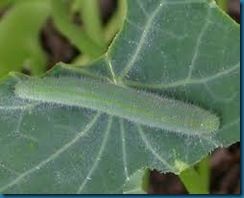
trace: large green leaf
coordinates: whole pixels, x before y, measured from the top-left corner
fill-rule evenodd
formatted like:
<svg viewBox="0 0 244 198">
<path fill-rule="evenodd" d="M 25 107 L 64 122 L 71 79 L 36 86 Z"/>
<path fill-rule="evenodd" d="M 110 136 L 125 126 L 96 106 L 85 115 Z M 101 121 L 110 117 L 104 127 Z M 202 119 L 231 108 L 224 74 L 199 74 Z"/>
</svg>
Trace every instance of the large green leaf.
<svg viewBox="0 0 244 198">
<path fill-rule="evenodd" d="M 0 179 L 0 192 L 5 193 L 120 193 L 128 191 L 127 184 L 130 177 L 140 169 L 147 167 L 165 172 L 173 172 L 177 174 L 200 160 L 210 151 L 219 146 L 226 146 L 240 139 L 239 113 L 240 49 L 239 42 L 240 38 L 239 27 L 216 7 L 215 1 L 203 0 L 128 0 L 128 13 L 122 30 L 115 40 L 107 53 L 101 58 L 84 69 L 75 69 L 68 66 L 57 66 L 46 75 L 56 77 L 71 76 L 75 78 L 92 78 L 109 82 L 121 86 L 128 86 L 181 100 L 199 105 L 218 114 L 221 119 L 221 127 L 214 136 L 193 135 L 189 136 L 176 133 L 169 133 L 160 129 L 146 127 L 102 112 L 52 103 L 43 103 L 39 101 L 23 100 L 14 94 L 15 83 L 27 77 L 14 74 L 4 80 L 0 86 Z"/>
</svg>

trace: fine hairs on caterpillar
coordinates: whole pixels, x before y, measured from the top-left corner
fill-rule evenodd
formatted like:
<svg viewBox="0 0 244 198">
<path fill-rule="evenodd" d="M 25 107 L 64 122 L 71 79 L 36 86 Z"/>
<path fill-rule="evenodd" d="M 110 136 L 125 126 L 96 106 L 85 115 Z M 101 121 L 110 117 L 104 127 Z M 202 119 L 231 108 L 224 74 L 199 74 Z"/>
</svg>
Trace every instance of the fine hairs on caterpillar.
<svg viewBox="0 0 244 198">
<path fill-rule="evenodd" d="M 135 89 L 122 87 L 108 82 L 94 80 L 87 78 L 79 78 L 65 77 L 61 78 L 49 77 L 41 79 L 34 78 L 20 81 L 16 84 L 15 92 L 20 98 L 24 99 L 40 101 L 46 103 L 53 103 L 87 108 L 123 118 L 133 122 L 139 123 L 150 127 L 154 127 L 173 132 L 191 135 L 204 134 L 211 134 L 218 130 L 220 122 L 218 117 L 211 112 L 194 105 L 165 97 L 156 96 L 156 95 Z"/>
</svg>

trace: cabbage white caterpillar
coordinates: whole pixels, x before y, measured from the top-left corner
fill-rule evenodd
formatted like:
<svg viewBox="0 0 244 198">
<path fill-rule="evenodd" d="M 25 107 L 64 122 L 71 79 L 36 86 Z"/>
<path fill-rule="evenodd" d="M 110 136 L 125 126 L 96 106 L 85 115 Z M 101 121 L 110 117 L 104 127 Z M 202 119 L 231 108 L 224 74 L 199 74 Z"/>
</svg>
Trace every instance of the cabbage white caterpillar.
<svg viewBox="0 0 244 198">
<path fill-rule="evenodd" d="M 107 82 L 94 80 L 87 78 L 79 78 L 65 77 L 61 78 L 47 77 L 42 79 L 36 79 L 34 78 L 17 82 L 15 89 L 15 93 L 20 97 L 24 99 L 41 101 L 47 103 L 53 103 L 87 108 L 123 118 L 133 122 L 139 123 L 146 126 L 159 128 L 167 131 L 192 135 L 194 134 L 209 133 L 216 131 L 219 127 L 220 122 L 218 117 L 211 112 L 194 105 L 165 97 L 161 97 L 147 92 L 131 88 L 118 86 L 118 85 Z"/>
</svg>

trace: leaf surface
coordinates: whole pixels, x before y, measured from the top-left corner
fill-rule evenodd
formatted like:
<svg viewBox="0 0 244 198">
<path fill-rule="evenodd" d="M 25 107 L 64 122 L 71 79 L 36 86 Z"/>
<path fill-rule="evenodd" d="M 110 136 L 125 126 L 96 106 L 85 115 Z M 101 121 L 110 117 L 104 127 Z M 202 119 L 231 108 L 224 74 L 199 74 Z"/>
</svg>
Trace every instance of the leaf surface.
<svg viewBox="0 0 244 198">
<path fill-rule="evenodd" d="M 218 114 L 221 119 L 221 127 L 214 136 L 193 135 L 189 136 L 175 133 L 169 133 L 160 129 L 147 127 L 113 116 L 86 108 L 80 108 L 54 104 L 22 100 L 13 93 L 17 81 L 25 79 L 25 76 L 14 74 L 4 80 L 0 86 L 0 193 L 120 193 L 127 192 L 127 185 L 132 175 L 140 169 L 147 167 L 165 172 L 172 172 L 177 174 L 200 160 L 216 147 L 229 145 L 240 139 L 240 95 L 239 91 L 240 83 L 240 36 L 239 27 L 216 7 L 215 1 L 201 0 L 149 0 L 145 1 L 137 0 L 128 0 L 128 13 L 122 30 L 116 38 L 107 53 L 97 61 L 83 69 L 76 69 L 61 64 L 45 75 L 61 78 L 65 76 L 76 78 L 93 78 L 113 83 L 119 86 L 126 86 L 140 89 L 160 95 L 164 95 L 201 106 Z"/>
</svg>

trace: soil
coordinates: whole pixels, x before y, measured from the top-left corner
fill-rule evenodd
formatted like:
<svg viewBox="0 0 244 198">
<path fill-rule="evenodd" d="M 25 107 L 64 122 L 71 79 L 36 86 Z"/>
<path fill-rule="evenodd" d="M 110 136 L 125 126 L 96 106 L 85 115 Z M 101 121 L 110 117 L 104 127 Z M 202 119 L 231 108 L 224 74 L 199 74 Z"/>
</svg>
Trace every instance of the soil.
<svg viewBox="0 0 244 198">
<path fill-rule="evenodd" d="M 228 148 L 220 148 L 215 150 L 211 155 L 210 165 L 211 171 L 210 193 L 217 194 L 240 194 L 240 142 L 234 144 Z M 72 59 L 78 55 L 78 51 L 75 47 L 71 45 L 67 39 L 60 35 L 56 29 L 55 29 L 51 20 L 49 20 L 45 25 L 42 32 L 41 37 L 42 44 L 48 58 L 47 69 L 49 69 L 56 63 L 60 61 L 67 63 L 69 63 Z M 177 176 L 171 173 L 165 174 L 161 174 L 157 171 L 153 170 L 150 175 L 150 185 L 148 193 L 153 194 L 187 194 L 187 192 L 183 185 Z M 105 24 L 111 15 L 116 8 L 116 0 L 100 0 L 101 10 L 101 16 Z M 239 23 L 240 21 L 240 0 L 230 0 L 229 8 L 228 12 L 231 17 Z"/>
</svg>

